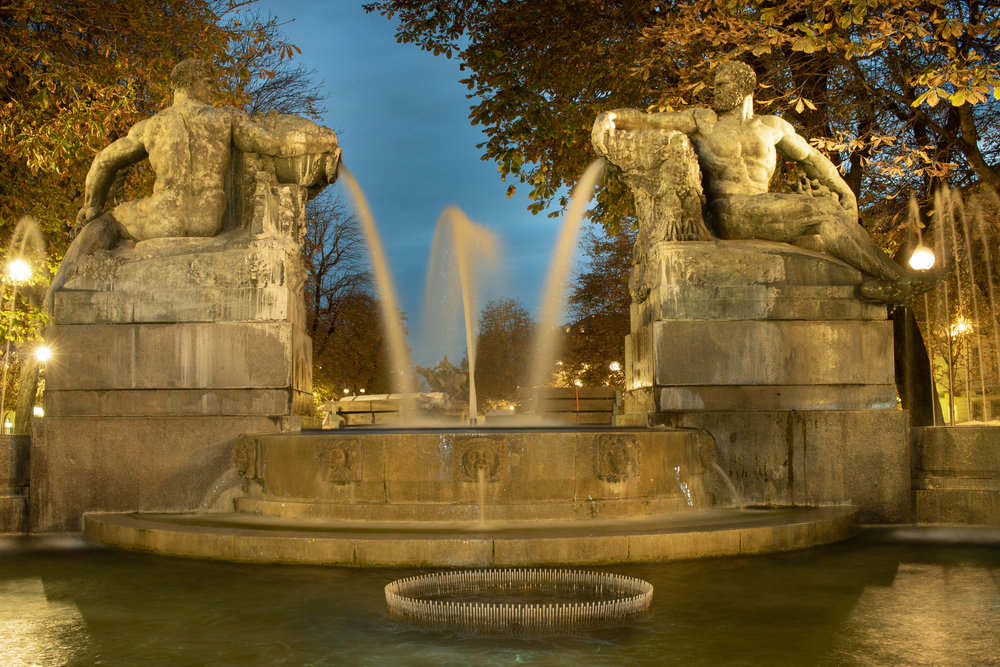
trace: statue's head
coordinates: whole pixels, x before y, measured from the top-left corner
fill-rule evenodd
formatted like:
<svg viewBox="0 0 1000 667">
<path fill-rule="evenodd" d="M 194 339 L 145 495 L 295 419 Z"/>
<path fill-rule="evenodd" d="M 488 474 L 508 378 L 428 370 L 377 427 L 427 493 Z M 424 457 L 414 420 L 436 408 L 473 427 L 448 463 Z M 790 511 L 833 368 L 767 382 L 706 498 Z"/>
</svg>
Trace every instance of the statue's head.
<svg viewBox="0 0 1000 667">
<path fill-rule="evenodd" d="M 752 68 L 744 63 L 736 61 L 727 61 L 720 64 L 716 69 L 713 107 L 720 112 L 728 111 L 741 105 L 746 97 L 753 94 L 757 82 L 755 73 Z"/>
<path fill-rule="evenodd" d="M 171 86 L 175 90 L 185 90 L 196 99 L 206 104 L 211 104 L 214 97 L 216 76 L 214 69 L 211 65 L 199 59 L 187 59 L 177 64 L 170 75 Z"/>
</svg>

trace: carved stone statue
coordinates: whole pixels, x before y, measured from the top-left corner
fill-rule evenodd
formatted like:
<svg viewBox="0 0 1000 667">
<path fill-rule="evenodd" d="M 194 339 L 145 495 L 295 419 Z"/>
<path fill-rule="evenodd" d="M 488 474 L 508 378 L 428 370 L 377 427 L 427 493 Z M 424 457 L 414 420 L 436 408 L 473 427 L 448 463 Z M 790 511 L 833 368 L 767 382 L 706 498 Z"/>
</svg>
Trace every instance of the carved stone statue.
<svg viewBox="0 0 1000 667">
<path fill-rule="evenodd" d="M 461 372 L 459 368 L 450 363 L 447 356 L 434 368 L 416 367 L 417 373 L 425 378 L 431 392 L 438 392 L 446 394 L 452 401 L 456 399 L 467 379 L 467 375 Z"/>
<path fill-rule="evenodd" d="M 294 172 L 287 158 L 313 155 L 315 164 L 306 166 L 313 182 L 297 184 L 305 187 L 314 185 L 320 175 L 333 182 L 340 155 L 336 134 L 327 128 L 303 131 L 303 124 L 314 125 L 305 119 L 268 130 L 237 109 L 214 107 L 215 74 L 210 64 L 191 58 L 176 65 L 170 77 L 175 96 L 170 107 L 132 127 L 126 135 L 97 154 L 86 179 L 84 205 L 78 213 L 74 232 L 78 234 L 67 252 L 50 290 L 47 305 L 51 308 L 52 294 L 65 283 L 67 270 L 85 256 L 113 247 L 123 238 L 138 241 L 161 238 L 214 236 L 221 231 L 227 204 L 225 181 L 233 156 L 232 149 L 284 159 L 276 161 L 276 171 Z M 147 158 L 156 175 L 152 196 L 107 208 L 107 199 L 119 170 Z"/>
<path fill-rule="evenodd" d="M 822 249 L 877 280 L 869 280 L 861 285 L 862 295 L 873 300 L 901 303 L 933 287 L 943 275 L 943 270 L 923 272 L 907 271 L 882 252 L 858 223 L 857 199 L 831 162 L 799 136 L 788 122 L 775 116 L 761 116 L 753 113 L 753 92 L 757 82 L 753 70 L 742 62 L 721 63 L 716 72 L 714 109 L 693 108 L 676 113 L 644 113 L 634 109 L 619 109 L 600 114 L 593 125 L 593 141 L 596 151 L 614 163 L 614 156 L 624 152 L 616 149 L 616 130 L 645 130 L 675 131 L 686 135 L 692 143 L 705 178 L 707 208 L 715 233 L 724 239 L 758 239 L 794 243 L 816 236 Z M 812 183 L 799 194 L 768 193 L 768 183 L 774 172 L 778 154 L 801 164 Z"/>
</svg>

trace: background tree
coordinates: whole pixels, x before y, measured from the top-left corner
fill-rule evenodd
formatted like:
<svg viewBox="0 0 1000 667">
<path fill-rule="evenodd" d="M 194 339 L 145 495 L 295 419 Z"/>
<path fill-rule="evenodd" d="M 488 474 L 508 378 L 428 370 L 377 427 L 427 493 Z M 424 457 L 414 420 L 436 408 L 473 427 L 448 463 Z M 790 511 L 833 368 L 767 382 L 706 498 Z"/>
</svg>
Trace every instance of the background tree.
<svg viewBox="0 0 1000 667">
<path fill-rule="evenodd" d="M 475 374 L 477 398 L 486 409 L 505 408 L 514 401 L 515 392 L 526 372 L 531 354 L 531 347 L 536 323 L 518 300 L 507 298 L 501 298 L 487 303 L 480 315 Z"/>
<path fill-rule="evenodd" d="M 313 377 L 314 395 L 319 402 L 335 399 L 342 395 L 344 389 L 357 394 L 362 388 L 368 393 L 388 393 L 391 389 L 389 365 L 386 360 L 387 344 L 380 320 L 377 298 L 374 293 L 367 253 L 356 219 L 332 188 L 307 205 L 307 231 L 302 251 L 309 275 L 304 289 L 307 312 L 307 330 L 313 341 Z"/>
<path fill-rule="evenodd" d="M 563 351 L 561 373 L 567 386 L 579 379 L 584 386 L 600 386 L 609 385 L 624 388 L 624 339 L 630 332 L 630 313 L 631 297 L 628 284 L 632 263 L 632 250 L 637 233 L 631 224 L 626 224 L 618 234 L 605 234 L 592 228 L 586 230 L 581 240 L 587 262 L 577 273 L 568 299 L 569 313 L 573 320 L 572 329 L 566 337 Z M 617 361 L 617 371 L 611 368 Z"/>
<path fill-rule="evenodd" d="M 761 84 L 757 96 L 759 112 L 784 114 L 815 145 L 829 153 L 862 197 L 862 207 L 877 209 L 886 198 L 915 192 L 926 201 L 942 179 L 957 187 L 979 181 L 998 186 L 998 53 L 1000 20 L 996 4 L 974 0 L 931 0 L 915 5 L 907 0 L 871 3 L 866 0 L 706 0 L 638 3 L 627 0 L 525 0 L 513 4 L 480 0 L 382 0 L 365 6 L 398 21 L 397 40 L 449 57 L 456 53 L 470 74 L 465 80 L 473 100 L 470 119 L 485 128 L 484 159 L 496 160 L 502 178 L 512 174 L 531 187 L 532 211 L 538 212 L 553 202 L 565 203 L 558 188 L 574 183 L 593 154 L 588 140 L 596 113 L 621 106 L 660 111 L 710 103 L 712 68 L 722 59 L 739 58 L 754 66 Z M 610 182 L 598 197 L 597 216 L 612 232 L 631 211 L 631 202 L 621 186 Z"/>
</svg>

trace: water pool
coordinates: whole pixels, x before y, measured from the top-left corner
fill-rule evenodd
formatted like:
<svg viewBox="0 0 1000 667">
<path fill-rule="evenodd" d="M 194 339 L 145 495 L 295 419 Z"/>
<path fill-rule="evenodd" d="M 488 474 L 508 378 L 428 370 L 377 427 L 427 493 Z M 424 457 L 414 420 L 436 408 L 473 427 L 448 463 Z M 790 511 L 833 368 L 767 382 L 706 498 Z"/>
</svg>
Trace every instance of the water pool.
<svg viewBox="0 0 1000 667">
<path fill-rule="evenodd" d="M 870 529 L 848 542 L 814 549 L 770 555 L 593 568 L 638 577 L 655 586 L 650 612 L 632 626 L 546 639 L 502 639 L 415 628 L 388 616 L 382 588 L 392 580 L 430 570 L 368 569 L 233 564 L 171 558 L 93 546 L 77 538 L 0 537 L 0 663 L 6 667 L 29 665 L 210 665 L 644 665 L 979 665 L 1000 666 L 1000 530 L 926 529 Z"/>
</svg>

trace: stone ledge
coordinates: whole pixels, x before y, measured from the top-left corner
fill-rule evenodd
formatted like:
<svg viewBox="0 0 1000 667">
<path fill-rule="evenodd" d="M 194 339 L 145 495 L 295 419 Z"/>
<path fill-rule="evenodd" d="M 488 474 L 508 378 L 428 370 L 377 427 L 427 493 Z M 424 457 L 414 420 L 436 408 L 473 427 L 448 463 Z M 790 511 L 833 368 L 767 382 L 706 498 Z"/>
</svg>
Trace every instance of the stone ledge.
<svg viewBox="0 0 1000 667">
<path fill-rule="evenodd" d="M 896 387 L 891 385 L 715 385 L 694 385 L 656 388 L 641 388 L 624 394 L 624 412 L 670 412 L 694 410 L 716 411 L 852 410 L 873 409 L 883 410 L 896 408 Z"/>
<path fill-rule="evenodd" d="M 163 554 L 239 562 L 323 564 L 362 567 L 385 566 L 521 566 L 555 564 L 574 565 L 631 562 L 652 562 L 700 557 L 756 554 L 810 547 L 846 539 L 858 532 L 856 507 L 819 507 L 741 512 L 733 510 L 683 515 L 683 520 L 668 516 L 637 520 L 554 522 L 541 531 L 530 533 L 513 526 L 484 531 L 469 525 L 439 524 L 439 530 L 406 530 L 406 524 L 336 524 L 329 522 L 276 520 L 232 514 L 184 515 L 89 514 L 84 519 L 86 538 L 111 546 Z"/>
</svg>

